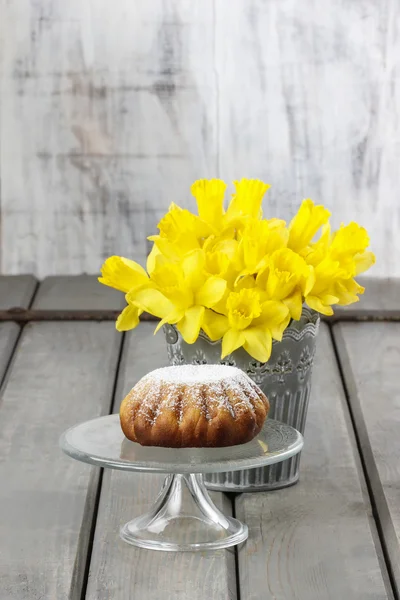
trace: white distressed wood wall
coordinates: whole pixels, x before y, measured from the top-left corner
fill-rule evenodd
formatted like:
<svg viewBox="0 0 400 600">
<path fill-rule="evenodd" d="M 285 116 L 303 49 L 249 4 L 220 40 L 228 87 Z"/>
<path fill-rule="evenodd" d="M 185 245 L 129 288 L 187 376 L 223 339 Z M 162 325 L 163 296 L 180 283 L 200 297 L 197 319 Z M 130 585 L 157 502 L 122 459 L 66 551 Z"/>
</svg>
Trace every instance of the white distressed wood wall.
<svg viewBox="0 0 400 600">
<path fill-rule="evenodd" d="M 335 224 L 355 219 L 369 229 L 378 261 L 373 274 L 381 276 L 400 276 L 400 0 L 302 0 L 50 0 L 0 0 L 0 93 L 1 269 L 3 273 L 33 272 L 38 275 L 97 272 L 103 259 L 114 252 L 143 260 L 147 251 L 146 236 L 153 232 L 160 216 L 172 200 L 188 207 L 193 205 L 188 186 L 196 178 L 218 176 L 230 180 L 243 177 L 260 177 L 273 184 L 265 204 L 266 213 L 290 218 L 303 197 L 310 197 L 331 207 Z"/>
</svg>

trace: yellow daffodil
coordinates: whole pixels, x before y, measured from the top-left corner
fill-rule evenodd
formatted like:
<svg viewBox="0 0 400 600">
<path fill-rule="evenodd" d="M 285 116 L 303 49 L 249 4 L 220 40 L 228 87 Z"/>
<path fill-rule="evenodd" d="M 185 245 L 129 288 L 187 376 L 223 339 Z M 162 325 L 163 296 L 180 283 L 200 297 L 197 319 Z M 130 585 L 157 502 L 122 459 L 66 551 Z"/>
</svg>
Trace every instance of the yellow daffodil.
<svg viewBox="0 0 400 600">
<path fill-rule="evenodd" d="M 299 320 L 302 312 L 303 297 L 308 294 L 314 283 L 315 279 L 313 267 L 309 266 L 303 258 L 288 248 L 282 248 L 272 253 L 266 267 L 257 274 L 257 285 L 265 290 L 269 299 L 282 300 L 288 308 L 292 318 Z"/>
<path fill-rule="evenodd" d="M 247 222 L 242 234 L 237 253 L 237 268 L 240 270 L 239 277 L 248 274 L 254 274 L 263 268 L 266 264 L 270 255 L 277 250 L 286 246 L 288 235 L 285 222 L 275 219 L 269 220 L 258 220 L 251 218 Z"/>
<path fill-rule="evenodd" d="M 366 230 L 354 222 L 346 226 L 342 225 L 337 232 L 331 235 L 329 226 L 325 226 L 320 239 L 311 246 L 305 260 L 314 265 L 315 281 L 314 285 L 306 296 L 306 301 L 309 306 L 322 313 L 328 315 L 333 315 L 332 304 L 347 305 L 359 300 L 358 295 L 364 293 L 364 288 L 357 283 L 353 278 L 371 266 L 375 261 L 374 253 L 365 251 L 370 241 Z"/>
<path fill-rule="evenodd" d="M 238 292 L 231 292 L 226 303 L 226 314 L 222 315 L 210 310 L 206 311 L 203 328 L 212 341 L 222 338 L 222 350 L 221 359 L 243 346 L 246 351 L 257 360 L 265 362 L 269 359 L 272 348 L 272 339 L 276 334 L 278 338 L 281 336 L 280 327 L 283 322 L 287 325 L 288 308 L 282 303 L 273 301 L 262 302 L 262 296 L 259 289 L 253 288 L 244 288 Z"/>
<path fill-rule="evenodd" d="M 328 252 L 329 247 L 331 242 L 331 230 L 330 225 L 331 224 L 327 223 L 322 226 L 321 234 L 319 239 L 302 250 L 301 255 L 309 265 L 316 266 L 324 259 Z"/>
<path fill-rule="evenodd" d="M 135 262 L 126 258 L 119 256 L 111 256 L 106 260 L 101 269 L 102 276 L 98 278 L 99 282 L 105 285 L 126 293 L 131 289 L 147 283 L 148 279 L 148 275 L 142 266 Z"/>
<path fill-rule="evenodd" d="M 300 319 L 303 303 L 323 314 L 331 316 L 334 304 L 346 305 L 357 301 L 365 289 L 353 279 L 375 263 L 375 255 L 368 250 L 369 238 L 366 230 L 355 223 L 343 225 L 333 233 L 328 221 L 330 214 L 326 208 L 308 199 L 303 201 L 297 214 L 287 227 L 285 221 L 277 219 L 262 220 L 262 199 L 269 186 L 259 180 L 244 179 L 235 182 L 235 191 L 226 212 L 224 208 L 225 183 L 219 179 L 201 179 L 192 184 L 191 191 L 197 202 L 198 216 L 172 203 L 158 225 L 159 233 L 148 238 L 154 242 L 144 270 L 137 262 L 118 256 L 111 256 L 104 264 L 99 282 L 126 293 L 127 305 L 117 319 L 116 326 L 121 332 L 138 326 L 141 312 L 146 311 L 160 319 L 156 332 L 164 323 L 175 324 L 187 343 L 194 343 L 202 328 L 213 341 L 222 340 L 222 358 L 241 347 L 257 360 L 265 362 L 269 359 L 273 339 L 280 340 L 291 319 Z M 320 230 L 320 237 L 314 240 Z"/>
<path fill-rule="evenodd" d="M 225 279 L 227 275 L 231 265 L 231 261 L 228 254 L 220 251 L 211 251 L 205 253 L 205 269 L 210 275 L 214 275 L 219 276 Z"/>
<path fill-rule="evenodd" d="M 226 280 L 227 284 L 227 288 L 224 296 L 215 308 L 218 313 L 225 305 L 228 292 L 233 289 L 235 281 L 237 277 L 236 261 L 236 257 L 238 246 L 238 241 L 229 239 L 220 239 L 212 235 L 205 243 L 203 248 L 205 252 L 205 269 L 208 274 L 219 276 Z"/>
<path fill-rule="evenodd" d="M 373 253 L 365 250 L 369 244 L 369 237 L 365 228 L 361 227 L 355 222 L 352 222 L 346 226 L 342 224 L 338 231 L 333 234 L 331 244 L 329 248 L 329 252 L 332 257 L 343 264 L 349 260 L 353 261 L 354 275 L 361 273 L 368 269 L 375 263 L 375 257 Z"/>
<path fill-rule="evenodd" d="M 227 186 L 225 182 L 219 179 L 203 179 L 195 182 L 191 187 L 191 191 L 197 202 L 199 217 L 206 223 L 212 227 L 215 232 L 219 232 L 222 227 L 222 220 L 224 212 L 223 206 L 225 190 Z"/>
<path fill-rule="evenodd" d="M 269 189 L 270 185 L 256 179 L 243 179 L 240 181 L 235 181 L 234 183 L 236 191 L 233 195 L 226 213 L 226 222 L 227 222 L 238 217 L 247 216 L 256 218 L 260 218 L 262 213 L 261 209 L 261 205 L 264 194 Z"/>
<path fill-rule="evenodd" d="M 358 295 L 364 294 L 364 288 L 357 283 L 354 278 L 349 276 L 348 271 L 340 265 L 339 261 L 335 261 L 328 257 L 315 268 L 315 283 L 310 292 L 305 298 L 306 302 L 310 307 L 319 312 L 328 316 L 333 314 L 332 305 L 336 304 L 341 305 L 347 305 L 359 301 Z"/>
<path fill-rule="evenodd" d="M 359 301 L 358 295 L 362 295 L 366 289 L 361 286 L 352 278 L 349 279 L 345 279 L 339 280 L 334 282 L 332 289 L 333 293 L 338 299 L 337 304 L 342 305 L 348 305 Z"/>
<path fill-rule="evenodd" d="M 138 289 L 143 286 L 148 285 L 149 279 L 145 270 L 136 262 L 120 256 L 111 256 L 104 263 L 101 270 L 102 276 L 98 278 L 99 282 L 113 288 L 126 293 L 134 289 Z M 136 306 L 128 306 L 122 312 L 117 319 L 116 326 L 118 330 L 123 331 L 135 328 L 138 324 L 140 315 L 143 311 Z"/>
<path fill-rule="evenodd" d="M 320 263 L 314 267 L 315 280 L 314 284 L 305 297 L 306 302 L 309 307 L 323 314 L 328 316 L 333 314 L 332 305 L 338 303 L 339 299 L 335 292 L 335 282 L 343 280 L 349 279 L 349 274 L 347 270 L 340 265 L 339 261 L 335 261 L 328 254 Z"/>
<path fill-rule="evenodd" d="M 176 324 L 186 342 L 193 343 L 197 338 L 203 322 L 205 308 L 211 308 L 223 297 L 226 287 L 226 281 L 219 277 L 208 275 L 205 270 L 205 253 L 201 250 L 195 250 L 186 255 L 180 263 L 168 263 L 164 256 L 156 261 L 156 265 L 151 278 L 156 287 L 143 287 L 127 295 L 128 302 L 160 318 L 156 331 L 165 323 Z"/>
<path fill-rule="evenodd" d="M 208 225 L 198 217 L 194 215 L 187 210 L 183 209 L 172 203 L 168 212 L 158 224 L 159 231 L 159 235 L 149 236 L 149 240 L 153 241 L 161 253 L 171 260 L 178 260 L 183 257 L 186 253 L 201 247 L 205 237 L 213 233 Z"/>
<path fill-rule="evenodd" d="M 306 198 L 302 203 L 298 212 L 292 220 L 289 226 L 289 234 L 288 247 L 296 252 L 300 252 L 308 246 L 322 225 L 326 223 L 330 217 L 330 213 L 323 205 L 315 205 L 312 200 Z"/>
</svg>

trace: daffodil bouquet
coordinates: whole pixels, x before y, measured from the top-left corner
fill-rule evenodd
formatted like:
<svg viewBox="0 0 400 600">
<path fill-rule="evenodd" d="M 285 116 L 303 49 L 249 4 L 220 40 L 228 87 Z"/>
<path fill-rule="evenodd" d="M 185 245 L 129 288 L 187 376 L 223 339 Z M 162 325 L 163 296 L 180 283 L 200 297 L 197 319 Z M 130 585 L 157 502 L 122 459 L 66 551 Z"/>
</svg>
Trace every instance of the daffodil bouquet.
<svg viewBox="0 0 400 600">
<path fill-rule="evenodd" d="M 218 179 L 206 180 L 195 181 L 191 188 L 199 209 L 197 215 L 172 203 L 158 225 L 159 234 L 149 237 L 153 244 L 145 269 L 133 260 L 118 256 L 108 258 L 102 268 L 101 283 L 125 292 L 127 305 L 117 319 L 116 326 L 121 332 L 138 326 L 141 314 L 144 310 L 160 319 L 156 331 L 166 323 L 175 325 L 187 343 L 194 343 L 202 329 L 212 341 L 222 340 L 222 358 L 242 347 L 258 361 L 265 362 L 270 358 L 273 339 L 280 340 L 291 319 L 300 320 L 303 304 L 325 315 L 333 315 L 332 305 L 346 305 L 356 302 L 365 289 L 353 279 L 376 262 L 373 253 L 367 250 L 369 238 L 366 230 L 353 221 L 332 233 L 329 221 L 330 213 L 323 205 L 315 205 L 311 199 L 305 199 L 288 226 L 283 219 L 263 219 L 261 205 L 264 194 L 270 186 L 259 180 L 244 179 L 234 183 L 235 190 L 228 207 L 224 211 L 225 182 Z"/>
</svg>

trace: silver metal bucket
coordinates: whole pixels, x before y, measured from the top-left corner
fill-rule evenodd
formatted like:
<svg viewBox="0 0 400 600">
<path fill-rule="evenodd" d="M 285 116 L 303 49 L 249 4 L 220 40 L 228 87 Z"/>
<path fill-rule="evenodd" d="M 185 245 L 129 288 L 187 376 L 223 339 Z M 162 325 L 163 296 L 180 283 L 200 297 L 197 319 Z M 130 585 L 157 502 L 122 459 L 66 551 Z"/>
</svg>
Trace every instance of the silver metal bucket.
<svg viewBox="0 0 400 600">
<path fill-rule="evenodd" d="M 247 373 L 259 386 L 269 399 L 270 405 L 269 417 L 289 424 L 304 433 L 311 386 L 311 377 L 320 315 L 304 306 L 300 321 L 293 321 L 285 331 L 281 342 L 273 341 L 271 359 L 266 363 L 259 363 L 241 348 L 221 361 L 221 341 L 213 342 L 202 332 L 195 344 L 187 344 L 174 326 L 164 325 L 169 360 L 172 365 L 189 364 L 224 364 L 238 367 Z M 227 491 L 260 491 L 271 490 L 289 486 L 297 482 L 299 475 L 300 454 L 292 458 L 272 466 L 233 472 L 206 474 L 205 479 L 208 489 Z"/>
</svg>

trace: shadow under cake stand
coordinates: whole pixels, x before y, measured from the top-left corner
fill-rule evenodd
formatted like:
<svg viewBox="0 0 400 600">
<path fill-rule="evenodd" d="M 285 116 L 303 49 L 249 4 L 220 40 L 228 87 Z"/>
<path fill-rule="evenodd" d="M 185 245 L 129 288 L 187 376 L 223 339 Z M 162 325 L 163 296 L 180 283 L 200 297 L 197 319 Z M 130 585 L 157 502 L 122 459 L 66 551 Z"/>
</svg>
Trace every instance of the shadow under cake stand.
<svg viewBox="0 0 400 600">
<path fill-rule="evenodd" d="M 161 490 L 149 512 L 134 519 L 123 526 L 120 533 L 122 539 L 133 545 L 149 549 L 174 551 L 214 550 L 239 544 L 248 538 L 248 527 L 238 520 L 224 515 L 213 503 L 203 482 L 203 474 L 254 468 L 274 464 L 296 455 L 303 447 L 303 437 L 298 431 L 287 425 L 274 420 L 267 420 L 260 434 L 250 442 L 242 445 L 219 448 L 181 448 L 145 447 L 126 439 L 120 427 L 119 415 L 115 414 L 94 419 L 72 427 L 61 436 L 60 445 L 63 451 L 74 459 L 101 467 L 121 470 L 168 474 Z"/>
</svg>

